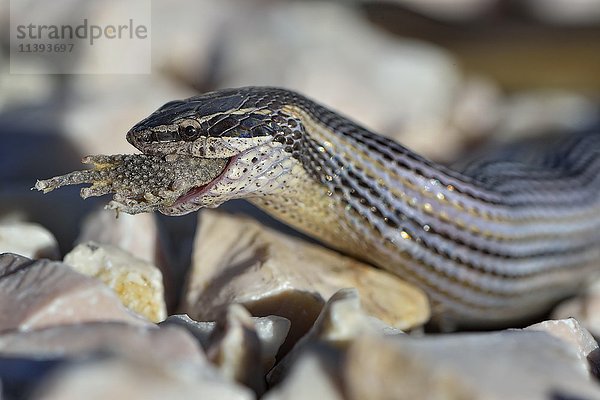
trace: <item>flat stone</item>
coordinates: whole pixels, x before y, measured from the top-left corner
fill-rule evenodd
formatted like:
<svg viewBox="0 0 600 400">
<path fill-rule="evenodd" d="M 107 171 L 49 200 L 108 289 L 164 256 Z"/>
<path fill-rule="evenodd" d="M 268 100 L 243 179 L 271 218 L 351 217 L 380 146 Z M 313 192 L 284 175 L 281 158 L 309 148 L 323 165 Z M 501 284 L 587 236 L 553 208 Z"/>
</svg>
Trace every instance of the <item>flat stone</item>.
<svg viewBox="0 0 600 400">
<path fill-rule="evenodd" d="M 355 339 L 348 348 L 343 369 L 344 392 L 349 399 L 420 399 L 424 398 L 475 399 L 525 399 L 538 400 L 555 398 L 600 399 L 600 386 L 589 378 L 589 374 L 582 368 L 578 354 L 570 345 L 544 332 L 522 331 L 504 331 L 499 333 L 442 335 L 420 338 L 413 338 L 406 336 L 385 337 L 370 335 L 363 335 Z"/>
<path fill-rule="evenodd" d="M 114 290 L 125 306 L 155 323 L 166 319 L 166 306 L 164 298 L 164 292 L 161 272 L 157 267 L 148 262 L 135 257 L 130 253 L 112 245 L 99 244 L 94 242 L 86 242 L 78 245 L 64 257 L 64 262 L 80 273 L 99 279 L 109 287 Z"/>
<path fill-rule="evenodd" d="M 430 312 L 427 299 L 423 292 L 393 275 L 319 246 L 275 232 L 250 219 L 203 210 L 199 228 L 196 235 L 192 270 L 182 310 L 197 320 L 214 320 L 232 303 L 242 303 L 254 316 L 278 315 L 289 319 L 292 324 L 289 341 L 293 342 L 305 333 L 313 324 L 325 302 L 339 289 L 353 287 L 358 290 L 365 313 L 376 317 L 389 325 L 402 330 L 418 327 L 428 320 Z"/>
<path fill-rule="evenodd" d="M 118 322 L 91 322 L 81 324 L 54 326 L 27 332 L 8 332 L 0 335 L 0 352 L 3 356 L 20 357 L 45 358 L 72 357 L 101 352 L 109 352 L 116 355 L 123 355 L 135 358 L 142 358 L 160 363 L 207 363 L 203 352 L 195 340 L 185 329 L 173 326 L 161 327 L 151 326 L 139 326 Z"/>
<path fill-rule="evenodd" d="M 121 303 L 113 291 L 97 280 L 78 273 L 64 263 L 46 260 L 33 261 L 27 258 L 10 253 L 0 254 L 0 332 L 14 330 L 26 331 L 52 326 L 97 321 L 120 321 L 132 324 L 150 324 L 147 321 L 128 311 Z"/>
<path fill-rule="evenodd" d="M 34 400 L 75 400 L 86 399 L 93 400 L 116 399 L 141 399 L 145 400 L 188 399 L 250 400 L 255 398 L 251 391 L 233 382 L 227 381 L 215 374 L 209 369 L 202 369 L 195 366 L 181 365 L 168 370 L 136 360 L 115 358 L 110 358 L 84 363 L 78 363 L 70 366 L 55 374 L 36 391 L 32 398 Z"/>
<path fill-rule="evenodd" d="M 21 255 L 25 257 L 38 259 L 41 258 L 58 259 L 60 255 L 57 241 L 52 233 L 51 233 L 39 224 L 23 222 L 0 223 L 0 253 L 4 253 L 8 252 Z"/>
</svg>

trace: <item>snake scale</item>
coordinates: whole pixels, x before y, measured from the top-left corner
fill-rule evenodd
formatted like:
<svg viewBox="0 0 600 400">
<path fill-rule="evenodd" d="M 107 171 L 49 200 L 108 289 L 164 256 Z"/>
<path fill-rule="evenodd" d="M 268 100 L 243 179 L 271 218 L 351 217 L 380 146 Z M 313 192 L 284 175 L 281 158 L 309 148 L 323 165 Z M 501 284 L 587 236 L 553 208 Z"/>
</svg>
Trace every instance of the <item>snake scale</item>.
<svg viewBox="0 0 600 400">
<path fill-rule="evenodd" d="M 127 134 L 128 141 L 147 155 L 177 154 L 229 160 L 220 175 L 208 184 L 189 191 L 161 213 L 175 215 L 188 213 L 203 207 L 215 207 L 230 199 L 245 198 L 284 222 L 335 249 L 393 273 L 425 290 L 431 300 L 434 316 L 443 323 L 478 327 L 512 324 L 547 311 L 553 303 L 579 290 L 600 268 L 600 133 L 593 131 L 573 135 L 538 148 L 522 146 L 487 156 L 456 170 L 425 159 L 392 140 L 376 134 L 300 94 L 280 88 L 250 87 L 217 91 L 179 101 L 169 102 L 133 127 Z"/>
</svg>

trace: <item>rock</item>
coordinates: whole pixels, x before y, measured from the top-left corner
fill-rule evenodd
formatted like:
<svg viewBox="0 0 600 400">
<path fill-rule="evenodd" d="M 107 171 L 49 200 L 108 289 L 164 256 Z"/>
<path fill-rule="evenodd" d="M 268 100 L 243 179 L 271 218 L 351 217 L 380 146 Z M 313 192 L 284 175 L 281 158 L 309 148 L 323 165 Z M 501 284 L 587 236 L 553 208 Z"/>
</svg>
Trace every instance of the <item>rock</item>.
<svg viewBox="0 0 600 400">
<path fill-rule="evenodd" d="M 468 399 L 531 399 L 566 398 L 595 399 L 600 398 L 600 386 L 591 380 L 582 367 L 577 352 L 564 342 L 544 332 L 520 331 L 505 331 L 496 333 L 443 335 L 415 339 L 407 336 L 398 336 L 384 338 L 372 335 L 363 335 L 354 340 L 348 349 L 343 370 L 344 391 L 349 399 L 419 399 L 423 398 Z"/>
<path fill-rule="evenodd" d="M 323 361 L 324 356 L 313 353 L 306 353 L 294 364 L 288 378 L 282 383 L 267 393 L 263 398 L 265 400 L 300 400 L 309 399 L 332 400 L 340 400 L 344 399 L 338 384 Z"/>
<path fill-rule="evenodd" d="M 561 25 L 567 25 L 576 26 L 587 25 L 596 26 L 600 21 L 600 3 L 596 0 L 580 0 L 576 1 L 562 0 L 525 0 L 525 8 L 529 10 L 534 16 L 546 23 Z"/>
<path fill-rule="evenodd" d="M 60 255 L 58 244 L 54 236 L 42 226 L 38 224 L 23 222 L 15 222 L 13 223 L 0 223 L 0 253 L 15 253 L 30 258 L 41 258 L 58 259 Z"/>
<path fill-rule="evenodd" d="M 290 327 L 290 321 L 282 317 L 274 316 L 268 316 L 266 317 L 252 317 L 253 323 L 260 342 L 261 362 L 265 373 L 272 368 L 275 362 L 275 358 L 281 346 L 285 340 Z M 175 325 L 183 327 L 194 336 L 205 350 L 212 346 L 211 342 L 215 337 L 213 334 L 217 328 L 217 322 L 210 322 L 194 321 L 185 314 L 168 316 L 160 325 Z M 225 326 L 220 329 L 227 329 Z"/>
<path fill-rule="evenodd" d="M 195 366 L 183 365 L 168 370 L 156 365 L 126 359 L 111 358 L 84 363 L 78 363 L 64 369 L 56 374 L 41 386 L 31 398 L 35 400 L 77 400 L 85 398 L 91 400 L 117 399 L 140 400 L 190 399 L 250 400 L 255 398 L 249 390 L 238 385 L 233 382 L 229 382 L 208 370 L 200 369 Z"/>
<path fill-rule="evenodd" d="M 209 341 L 209 345 L 206 351 L 209 360 L 213 362 L 225 377 L 244 384 L 252 389 L 259 395 L 265 391 L 264 372 L 261 368 L 257 368 L 261 361 L 261 345 L 250 314 L 241 305 L 231 305 L 217 323 Z"/>
<path fill-rule="evenodd" d="M 81 231 L 77 239 L 77 244 L 91 241 L 102 244 L 113 245 L 132 254 L 137 258 L 144 260 L 159 268 L 162 274 L 165 288 L 165 299 L 168 309 L 173 308 L 177 301 L 178 294 L 174 284 L 173 269 L 174 255 L 169 252 L 167 244 L 162 236 L 154 213 L 145 213 L 134 215 L 122 213 L 117 216 L 113 210 L 99 208 L 87 216 L 82 224 Z"/>
<path fill-rule="evenodd" d="M 571 318 L 559 320 L 550 320 L 535 324 L 525 328 L 526 330 L 541 331 L 546 332 L 553 336 L 562 340 L 573 347 L 576 351 L 585 369 L 589 370 L 590 364 L 588 361 L 593 362 L 592 365 L 596 369 L 598 360 L 591 360 L 598 357 L 599 348 L 598 344 L 589 331 L 582 327 L 576 319 Z"/>
<path fill-rule="evenodd" d="M 344 351 L 351 341 L 362 334 L 387 335 L 392 336 L 402 334 L 402 332 L 386 325 L 380 321 L 366 314 L 361 305 L 357 289 L 342 289 L 335 293 L 326 303 L 310 331 L 299 340 L 294 347 L 269 373 L 268 380 L 271 385 L 279 383 L 282 379 L 295 364 L 298 359 L 316 346 L 326 346 L 332 350 Z"/>
<path fill-rule="evenodd" d="M 166 319 L 166 309 L 162 279 L 162 275 L 159 269 L 150 263 L 135 257 L 131 254 L 115 246 L 109 245 L 103 245 L 93 242 L 87 242 L 77 246 L 65 256 L 64 262 L 80 273 L 100 279 L 117 294 L 126 307 L 152 321 L 157 322 Z"/>
<path fill-rule="evenodd" d="M 0 335 L 0 351 L 4 356 L 41 358 L 48 359 L 60 357 L 79 357 L 100 352 L 108 352 L 114 355 L 120 355 L 163 364 L 192 363 L 206 363 L 206 358 L 192 336 L 182 328 L 171 326 L 158 328 L 154 326 L 138 326 L 117 322 L 91 322 L 81 324 L 54 326 L 27 332 L 8 332 Z"/>
<path fill-rule="evenodd" d="M 422 291 L 404 282 L 400 278 L 329 250 L 276 232 L 248 219 L 204 210 L 201 215 L 200 226 L 196 234 L 192 270 L 182 310 L 197 320 L 214 320 L 232 303 L 241 303 L 255 316 L 278 315 L 289 319 L 292 324 L 288 343 L 293 343 L 311 327 L 326 300 L 341 288 L 355 287 L 360 294 L 365 312 L 396 328 L 404 330 L 421 326 L 429 317 L 428 301 Z"/>
<path fill-rule="evenodd" d="M 574 318 L 595 337 L 600 338 L 600 280 L 594 282 L 582 293 L 570 299 L 564 301 L 557 306 L 551 314 L 551 318 L 556 319 L 561 319 Z"/>
<path fill-rule="evenodd" d="M 0 331 L 20 330 L 27 331 L 52 326 L 97 321 L 117 321 L 145 325 L 150 323 L 128 311 L 121 303 L 113 291 L 97 280 L 78 273 L 64 263 L 45 260 L 34 261 L 14 254 L 6 253 L 0 256 Z"/>
</svg>

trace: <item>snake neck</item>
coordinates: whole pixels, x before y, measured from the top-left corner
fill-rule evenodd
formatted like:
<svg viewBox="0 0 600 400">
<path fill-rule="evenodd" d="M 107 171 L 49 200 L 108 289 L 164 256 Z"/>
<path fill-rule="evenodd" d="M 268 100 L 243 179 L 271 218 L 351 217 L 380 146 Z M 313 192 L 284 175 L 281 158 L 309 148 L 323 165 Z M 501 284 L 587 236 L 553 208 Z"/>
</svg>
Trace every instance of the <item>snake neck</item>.
<svg viewBox="0 0 600 400">
<path fill-rule="evenodd" d="M 488 162 L 469 168 L 477 173 L 461 174 L 427 160 L 390 140 L 372 133 L 325 109 L 288 105 L 286 111 L 301 119 L 305 130 L 302 155 L 290 174 L 289 185 L 276 195 L 255 198 L 253 202 L 281 220 L 341 251 L 391 271 L 425 290 L 441 313 L 458 315 L 457 319 L 480 321 L 516 319 L 545 309 L 550 302 L 573 292 L 598 265 L 600 235 L 599 172 L 600 158 L 597 151 L 591 153 L 588 146 L 598 146 L 598 135 L 589 135 L 553 149 L 542 161 L 530 165 L 517 161 Z M 547 168 L 559 158 L 560 168 Z"/>
</svg>

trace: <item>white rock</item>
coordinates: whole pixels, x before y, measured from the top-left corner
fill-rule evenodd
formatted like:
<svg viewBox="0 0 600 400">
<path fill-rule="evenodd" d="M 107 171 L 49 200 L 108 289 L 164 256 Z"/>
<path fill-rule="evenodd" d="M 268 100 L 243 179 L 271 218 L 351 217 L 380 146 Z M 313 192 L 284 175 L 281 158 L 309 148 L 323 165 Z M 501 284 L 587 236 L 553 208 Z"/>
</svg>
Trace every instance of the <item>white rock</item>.
<svg viewBox="0 0 600 400">
<path fill-rule="evenodd" d="M 275 362 L 275 358 L 289 331 L 291 323 L 286 318 L 275 316 L 269 316 L 265 317 L 251 317 L 260 342 L 261 362 L 265 373 L 272 368 Z M 194 321 L 185 314 L 168 316 L 160 325 L 176 325 L 184 328 L 194 335 L 204 349 L 208 349 L 211 345 L 211 338 L 217 326 L 217 322 Z"/>
<path fill-rule="evenodd" d="M 100 279 L 117 294 L 125 306 L 148 319 L 155 322 L 163 321 L 166 316 L 166 307 L 164 297 L 164 292 L 161 272 L 157 267 L 148 262 L 135 257 L 130 253 L 115 246 L 100 244 L 93 242 L 87 242 L 77 246 L 65 256 L 64 262 L 80 273 Z"/>
<path fill-rule="evenodd" d="M 590 366 L 588 360 L 593 352 L 598 352 L 598 344 L 589 331 L 582 327 L 576 319 L 570 318 L 559 320 L 549 320 L 538 323 L 525 328 L 527 330 L 542 331 L 560 339 L 572 346 L 577 353 L 583 367 L 588 371 Z"/>
<path fill-rule="evenodd" d="M 54 236 L 42 226 L 38 224 L 23 222 L 15 222 L 13 223 L 0 223 L 0 253 L 15 253 L 30 258 L 41 258 L 58 259 L 60 255 L 58 244 Z"/>
<path fill-rule="evenodd" d="M 429 319 L 428 301 L 422 291 L 404 282 L 400 278 L 329 250 L 273 231 L 252 220 L 204 210 L 202 214 L 195 241 L 192 269 L 183 310 L 196 320 L 214 320 L 232 303 L 241 303 L 254 315 L 280 315 L 292 321 L 289 341 L 294 342 L 311 327 L 326 300 L 341 288 L 356 287 L 360 295 L 365 313 L 376 317 L 392 326 L 403 330 L 420 326 Z"/>
<path fill-rule="evenodd" d="M 600 399 L 600 386 L 589 378 L 576 352 L 568 344 L 543 332 L 519 331 L 505 331 L 500 333 L 441 335 L 416 339 L 407 336 L 383 337 L 363 335 L 353 341 L 347 352 L 343 369 L 344 391 L 350 399 L 481 399 L 517 399 L 544 400 L 550 398 L 575 398 Z"/>
<path fill-rule="evenodd" d="M 230 305 L 223 317 L 219 319 L 211 336 L 209 345 L 206 351 L 208 357 L 225 377 L 241 383 L 251 388 L 259 395 L 265 391 L 264 372 L 261 367 L 261 344 L 250 314 L 241 305 Z"/>
<path fill-rule="evenodd" d="M 25 331 L 52 326 L 97 321 L 120 321 L 132 324 L 149 324 L 149 322 L 128 311 L 121 303 L 113 291 L 97 280 L 78 273 L 65 264 L 46 260 L 33 261 L 24 257 L 8 253 L 0 255 L 0 331 L 18 330 Z"/>
<path fill-rule="evenodd" d="M 182 328 L 176 327 L 137 326 L 129 324 L 114 322 L 93 322 L 79 324 L 55 326 L 27 332 L 15 332 L 0 334 L 0 353 L 14 357 L 48 358 L 80 356 L 97 352 L 106 352 L 161 364 L 193 363 L 206 364 L 206 358 L 194 338 Z"/>
<path fill-rule="evenodd" d="M 361 307 L 359 295 L 356 289 L 342 289 L 335 293 L 326 303 L 310 331 L 299 340 L 294 347 L 269 373 L 268 380 L 271 385 L 280 382 L 297 361 L 316 345 L 325 345 L 332 349 L 343 350 L 358 336 L 366 334 L 392 336 L 402 334 L 402 332 L 386 325 L 380 321 L 368 316 Z"/>
<path fill-rule="evenodd" d="M 168 369 L 152 364 L 128 360 L 111 358 L 87 363 L 81 363 L 65 368 L 40 387 L 31 398 L 35 400 L 78 400 L 83 399 L 94 400 L 117 399 L 138 400 L 191 399 L 248 400 L 256 398 L 249 390 L 238 385 L 233 382 L 228 382 L 216 375 L 204 370 L 185 365 Z"/>
<path fill-rule="evenodd" d="M 318 356 L 313 353 L 306 353 L 294 364 L 288 378 L 266 394 L 263 398 L 265 400 L 301 400 L 308 399 L 331 400 L 342 400 L 344 398 L 330 371 L 323 364 L 323 356 Z"/>
<path fill-rule="evenodd" d="M 595 337 L 600 337 L 600 279 L 590 285 L 584 292 L 570 299 L 566 300 L 557 306 L 551 314 L 551 318 L 556 319 L 561 319 L 574 318 Z"/>
</svg>

